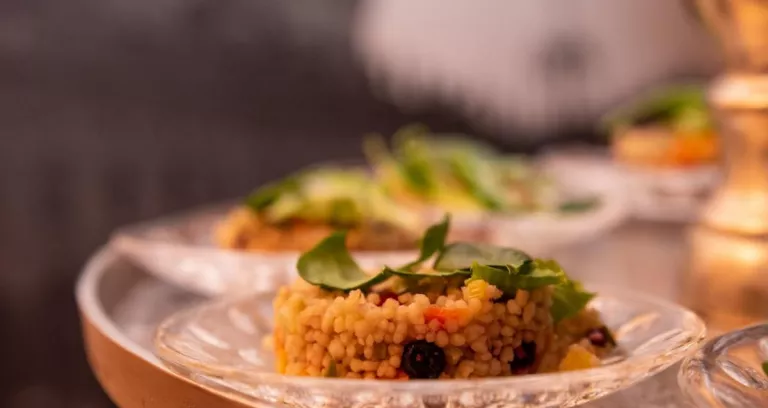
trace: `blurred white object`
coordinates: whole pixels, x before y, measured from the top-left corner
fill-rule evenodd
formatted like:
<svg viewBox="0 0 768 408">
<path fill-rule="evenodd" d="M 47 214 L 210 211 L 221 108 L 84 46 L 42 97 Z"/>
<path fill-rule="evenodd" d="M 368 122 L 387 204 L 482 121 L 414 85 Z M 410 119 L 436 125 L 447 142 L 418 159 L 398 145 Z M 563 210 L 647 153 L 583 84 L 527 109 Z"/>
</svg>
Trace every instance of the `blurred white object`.
<svg viewBox="0 0 768 408">
<path fill-rule="evenodd" d="M 704 31 L 687 15 L 682 2 L 665 0 L 587 0 L 560 2 L 489 0 L 471 2 L 450 0 L 368 0 L 361 5 L 356 23 L 355 46 L 363 59 L 376 89 L 403 106 L 417 107 L 432 100 L 452 104 L 480 123 L 500 129 L 520 129 L 536 132 L 551 130 L 555 127 L 593 121 L 616 101 L 650 83 L 676 75 L 709 73 L 716 68 L 716 55 Z"/>
</svg>

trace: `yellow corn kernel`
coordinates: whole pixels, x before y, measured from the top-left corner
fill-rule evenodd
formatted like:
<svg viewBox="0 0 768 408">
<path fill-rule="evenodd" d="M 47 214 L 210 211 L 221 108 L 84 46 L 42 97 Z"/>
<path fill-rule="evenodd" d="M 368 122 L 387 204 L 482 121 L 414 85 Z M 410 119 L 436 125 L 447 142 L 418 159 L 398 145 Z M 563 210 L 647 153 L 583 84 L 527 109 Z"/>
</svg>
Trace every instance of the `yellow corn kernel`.
<svg viewBox="0 0 768 408">
<path fill-rule="evenodd" d="M 559 368 L 560 371 L 569 371 L 585 369 L 600 366 L 600 361 L 595 355 L 591 353 L 585 348 L 577 344 L 575 344 L 570 346 L 566 355 L 560 363 Z"/>
<path fill-rule="evenodd" d="M 487 291 L 488 283 L 483 280 L 473 280 L 467 283 L 467 289 L 470 299 L 473 298 L 481 300 L 485 300 Z"/>
<path fill-rule="evenodd" d="M 277 354 L 276 359 L 277 371 L 282 374 L 286 374 L 287 362 L 287 354 L 284 350 L 280 350 L 275 354 Z"/>
</svg>

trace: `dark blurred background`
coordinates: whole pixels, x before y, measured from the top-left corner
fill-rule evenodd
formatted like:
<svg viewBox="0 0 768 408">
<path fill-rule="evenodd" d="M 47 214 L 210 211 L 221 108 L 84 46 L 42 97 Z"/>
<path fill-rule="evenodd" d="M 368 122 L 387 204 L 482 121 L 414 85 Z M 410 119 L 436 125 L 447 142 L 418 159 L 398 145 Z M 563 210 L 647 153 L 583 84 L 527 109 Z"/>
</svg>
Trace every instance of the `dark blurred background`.
<svg viewBox="0 0 768 408">
<path fill-rule="evenodd" d="M 0 387 L 0 407 L 111 407 L 92 376 L 84 358 L 72 285 L 88 256 L 106 241 L 114 227 L 200 204 L 241 195 L 259 183 L 315 161 L 360 157 L 360 135 L 374 130 L 388 135 L 405 123 L 422 122 L 437 130 L 463 131 L 491 140 L 507 150 L 530 151 L 553 141 L 603 142 L 602 136 L 593 130 L 594 118 L 585 118 L 573 125 L 529 128 L 513 123 L 500 127 L 473 120 L 457 104 L 433 99 L 407 112 L 376 92 L 350 42 L 360 1 L 158 0 L 0 0 L 0 287 L 0 313 L 4 328 L 0 343 L 4 374 Z M 550 93 L 582 91 L 586 85 L 568 88 L 601 63 L 611 51 L 600 48 L 601 41 L 581 40 L 579 27 L 598 20 L 585 11 L 569 30 L 559 30 L 567 18 L 537 22 L 567 33 L 568 41 L 531 41 L 526 47 L 545 47 L 534 53 L 548 57 L 526 72 L 551 85 Z M 699 56 L 686 60 L 676 55 L 676 63 L 658 66 L 629 83 L 621 83 L 621 75 L 604 78 L 622 90 L 617 95 L 680 76 L 703 75 L 713 66 L 701 67 Z M 666 6 L 677 17 L 648 22 L 672 29 L 666 38 L 652 38 L 659 43 L 675 40 L 674 27 L 685 22 L 681 5 Z M 558 2 L 528 2 L 545 16 L 561 7 Z M 643 0 L 627 1 L 624 19 Z M 655 57 L 647 50 L 636 56 L 640 61 Z M 693 47 L 678 44 L 682 56 Z M 490 48 L 486 52 L 503 54 L 506 50 Z M 557 126 L 557 117 L 547 119 Z"/>
</svg>

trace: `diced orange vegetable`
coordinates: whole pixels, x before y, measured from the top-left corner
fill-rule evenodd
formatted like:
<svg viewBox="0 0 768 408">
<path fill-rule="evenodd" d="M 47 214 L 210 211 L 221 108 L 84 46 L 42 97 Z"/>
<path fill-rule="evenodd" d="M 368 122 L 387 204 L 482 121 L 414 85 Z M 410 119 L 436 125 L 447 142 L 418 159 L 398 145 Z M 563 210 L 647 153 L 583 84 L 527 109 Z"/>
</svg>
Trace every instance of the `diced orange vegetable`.
<svg viewBox="0 0 768 408">
<path fill-rule="evenodd" d="M 424 312 L 425 321 L 428 325 L 433 319 L 440 323 L 441 329 L 447 320 L 451 320 L 462 321 L 468 311 L 462 309 L 446 308 L 433 305 L 426 308 Z"/>
<path fill-rule="evenodd" d="M 560 363 L 559 366 L 560 371 L 569 371 L 585 369 L 600 366 L 600 360 L 593 354 L 583 347 L 577 344 L 575 344 L 570 346 L 566 355 Z"/>
</svg>

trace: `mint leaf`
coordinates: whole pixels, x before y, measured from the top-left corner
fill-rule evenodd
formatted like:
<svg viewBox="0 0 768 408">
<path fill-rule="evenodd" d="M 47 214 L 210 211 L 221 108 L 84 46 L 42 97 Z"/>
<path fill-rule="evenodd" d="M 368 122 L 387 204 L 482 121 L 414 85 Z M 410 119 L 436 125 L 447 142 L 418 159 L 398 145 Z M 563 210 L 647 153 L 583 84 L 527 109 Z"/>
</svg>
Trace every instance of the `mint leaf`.
<svg viewBox="0 0 768 408">
<path fill-rule="evenodd" d="M 445 243 L 448 233 L 450 225 L 450 215 L 446 214 L 441 222 L 429 227 L 420 241 L 420 254 L 418 259 L 403 266 L 398 269 L 408 270 L 420 264 L 434 255 L 434 254 L 442 252 L 445 247 Z"/>
<path fill-rule="evenodd" d="M 447 245 L 435 261 L 433 268 L 440 271 L 448 271 L 460 269 L 469 270 L 475 262 L 481 265 L 499 265 L 503 266 L 510 265 L 517 267 L 527 260 L 532 259 L 529 255 L 517 249 L 499 247 L 487 244 L 477 244 L 462 242 L 458 242 Z"/>
<path fill-rule="evenodd" d="M 482 265 L 476 262 L 471 265 L 472 279 L 481 279 L 495 286 L 507 295 L 514 296 L 518 289 L 527 290 L 531 290 L 550 285 L 555 285 L 563 283 L 567 280 L 565 274 L 557 263 L 553 261 L 535 260 L 526 260 L 519 268 L 512 265 L 500 266 L 496 266 Z"/>
<path fill-rule="evenodd" d="M 384 271 L 374 275 L 368 275 L 360 268 L 351 256 L 346 248 L 345 242 L 346 238 L 346 232 L 335 232 L 323 240 L 310 250 L 301 255 L 297 263 L 297 267 L 300 277 L 309 283 L 327 290 L 337 290 L 348 291 L 356 289 L 366 289 L 387 279 L 389 275 Z"/>
<path fill-rule="evenodd" d="M 555 286 L 553 293 L 553 303 L 550 311 L 555 323 L 575 315 L 584 308 L 595 295 L 594 293 L 586 292 L 578 281 L 569 280 L 561 284 Z"/>
</svg>

